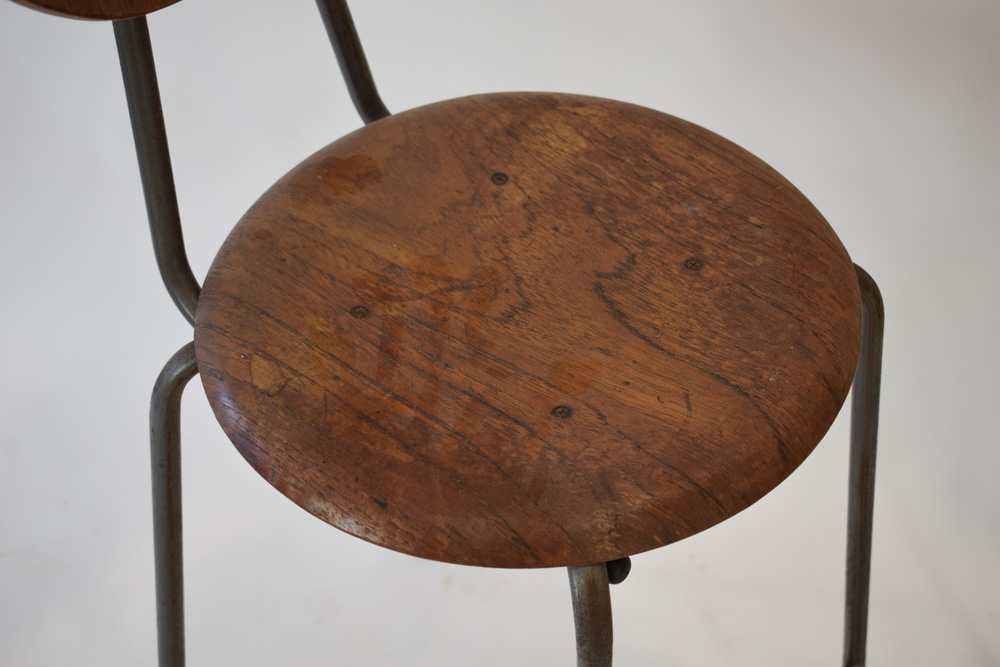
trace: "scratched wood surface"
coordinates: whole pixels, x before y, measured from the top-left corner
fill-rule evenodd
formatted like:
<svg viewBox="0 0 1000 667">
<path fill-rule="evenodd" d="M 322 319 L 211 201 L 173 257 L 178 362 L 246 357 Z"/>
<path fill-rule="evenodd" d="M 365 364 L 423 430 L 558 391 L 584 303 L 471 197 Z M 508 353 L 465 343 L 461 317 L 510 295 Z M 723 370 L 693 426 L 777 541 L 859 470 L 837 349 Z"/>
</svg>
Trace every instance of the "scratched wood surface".
<svg viewBox="0 0 1000 667">
<path fill-rule="evenodd" d="M 178 2 L 180 0 L 12 0 L 17 3 L 33 9 L 66 17 L 97 20 L 127 19 L 147 14 Z"/>
<path fill-rule="evenodd" d="M 476 96 L 430 105 L 383 119 L 340 139 L 301 163 L 267 192 L 232 231 L 208 274 L 197 313 L 196 350 L 206 393 L 223 428 L 248 462 L 281 493 L 326 522 L 385 547 L 429 559 L 499 567 L 565 566 L 603 561 L 655 548 L 701 531 L 746 508 L 783 480 L 823 437 L 848 393 L 860 346 L 861 310 L 853 264 L 831 228 L 795 188 L 756 157 L 702 128 L 642 107 L 580 96 L 523 93 Z"/>
</svg>

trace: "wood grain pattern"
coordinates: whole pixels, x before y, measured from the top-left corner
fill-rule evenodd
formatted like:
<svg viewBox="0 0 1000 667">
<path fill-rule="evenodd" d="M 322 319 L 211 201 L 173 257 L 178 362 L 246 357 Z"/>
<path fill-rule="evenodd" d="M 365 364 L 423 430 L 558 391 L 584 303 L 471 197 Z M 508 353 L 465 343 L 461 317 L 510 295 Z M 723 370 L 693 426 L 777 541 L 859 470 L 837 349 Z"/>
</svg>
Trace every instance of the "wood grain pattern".
<svg viewBox="0 0 1000 667">
<path fill-rule="evenodd" d="M 113 20 L 133 18 L 144 15 L 176 3 L 180 0 L 12 0 L 17 3 L 33 9 L 65 17 L 96 20 Z"/>
<path fill-rule="evenodd" d="M 861 309 L 853 265 L 833 231 L 801 193 L 759 159 L 705 129 L 645 108 L 587 97 L 527 93 L 476 96 L 430 105 L 378 121 L 335 142 L 300 164 L 267 192 L 235 227 L 208 273 L 197 312 L 196 351 L 206 392 L 221 425 L 248 462 L 278 490 L 318 517 L 354 535 L 403 553 L 450 562 L 503 567 L 565 566 L 605 561 L 654 548 L 699 532 L 744 509 L 782 481 L 816 445 L 835 417 L 849 389 L 860 347 Z"/>
</svg>

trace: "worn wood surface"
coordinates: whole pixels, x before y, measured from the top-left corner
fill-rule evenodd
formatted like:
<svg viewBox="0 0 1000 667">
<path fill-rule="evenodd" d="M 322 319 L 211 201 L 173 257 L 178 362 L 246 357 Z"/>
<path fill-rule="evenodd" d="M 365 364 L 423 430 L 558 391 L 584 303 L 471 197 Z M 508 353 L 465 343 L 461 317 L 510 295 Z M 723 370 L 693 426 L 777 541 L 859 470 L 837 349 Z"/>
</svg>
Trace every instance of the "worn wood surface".
<svg viewBox="0 0 1000 667">
<path fill-rule="evenodd" d="M 848 393 L 860 346 L 861 308 L 853 265 L 832 229 L 796 189 L 756 157 L 702 128 L 651 110 L 606 100 L 555 94 L 499 94 L 442 102 L 383 119 L 329 145 L 291 171 L 254 205 L 225 242 L 206 279 L 197 314 L 196 351 L 207 395 L 224 430 L 258 473 L 306 510 L 343 530 L 391 549 L 442 561 L 505 567 L 577 565 L 604 561 L 657 547 L 699 532 L 749 506 L 785 478 L 822 438 Z"/>
<path fill-rule="evenodd" d="M 67 17 L 97 20 L 128 19 L 147 14 L 176 3 L 180 0 L 12 0 L 17 3 L 41 11 Z"/>
</svg>

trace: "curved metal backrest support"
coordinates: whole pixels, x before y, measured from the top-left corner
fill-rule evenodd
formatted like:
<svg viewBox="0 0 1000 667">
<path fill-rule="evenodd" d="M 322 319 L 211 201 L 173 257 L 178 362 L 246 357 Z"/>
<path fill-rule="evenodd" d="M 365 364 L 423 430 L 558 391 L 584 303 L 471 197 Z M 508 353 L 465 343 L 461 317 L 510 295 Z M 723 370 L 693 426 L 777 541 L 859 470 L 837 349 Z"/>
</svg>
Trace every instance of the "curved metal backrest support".
<svg viewBox="0 0 1000 667">
<path fill-rule="evenodd" d="M 186 319 L 193 324 L 201 287 L 193 274 L 186 254 L 153 56 L 146 18 L 140 17 L 114 21 L 114 27 L 155 255 L 160 274 L 169 294 Z M 368 123 L 390 115 L 379 96 L 346 3 L 342 0 L 316 0 L 351 96 L 363 120 Z"/>
<path fill-rule="evenodd" d="M 363 121 L 367 124 L 390 115 L 379 95 L 357 32 L 345 0 L 317 0 L 317 4 L 337 58 L 344 79 L 356 108 Z"/>
<path fill-rule="evenodd" d="M 187 320 L 193 325 L 200 286 L 191 269 L 186 255 L 153 56 L 145 16 L 114 22 L 114 27 L 144 194 L 157 265 L 168 292 Z"/>
</svg>

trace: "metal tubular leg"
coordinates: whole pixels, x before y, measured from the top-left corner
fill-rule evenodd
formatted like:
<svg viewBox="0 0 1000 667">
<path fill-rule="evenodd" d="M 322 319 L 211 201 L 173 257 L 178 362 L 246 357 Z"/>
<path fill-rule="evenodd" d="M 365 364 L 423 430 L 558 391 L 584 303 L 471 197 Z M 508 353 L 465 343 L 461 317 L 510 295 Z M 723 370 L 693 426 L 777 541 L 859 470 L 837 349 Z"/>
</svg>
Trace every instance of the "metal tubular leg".
<svg viewBox="0 0 1000 667">
<path fill-rule="evenodd" d="M 367 124 L 390 115 L 379 95 L 358 35 L 345 0 L 317 0 L 317 4 L 334 50 L 343 76 L 354 104 L 363 121 Z"/>
<path fill-rule="evenodd" d="M 568 568 L 571 592 L 573 603 L 577 650 L 577 667 L 610 667 L 612 663 L 613 634 L 611 605 L 609 588 L 608 571 L 605 562 L 593 565 Z"/>
<path fill-rule="evenodd" d="M 160 667 L 182 667 L 184 663 L 184 629 L 180 430 L 180 405 L 182 392 L 187 382 L 198 372 L 193 343 L 189 343 L 178 351 L 166 364 L 154 385 L 151 399 L 150 418 L 154 535 L 154 549 L 159 663 Z"/>
<path fill-rule="evenodd" d="M 867 621 L 871 557 L 876 451 L 884 322 L 884 310 L 881 295 L 875 281 L 861 268 L 855 265 L 863 304 L 863 343 L 852 391 L 847 564 L 845 614 L 844 667 L 864 667 L 866 658 Z"/>
<path fill-rule="evenodd" d="M 186 255 L 155 69 L 146 18 L 144 17 L 115 21 L 114 28 L 138 160 L 156 261 L 163 281 L 171 297 L 186 319 L 193 324 L 200 287 L 192 272 Z"/>
</svg>

